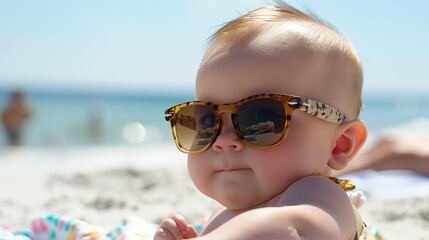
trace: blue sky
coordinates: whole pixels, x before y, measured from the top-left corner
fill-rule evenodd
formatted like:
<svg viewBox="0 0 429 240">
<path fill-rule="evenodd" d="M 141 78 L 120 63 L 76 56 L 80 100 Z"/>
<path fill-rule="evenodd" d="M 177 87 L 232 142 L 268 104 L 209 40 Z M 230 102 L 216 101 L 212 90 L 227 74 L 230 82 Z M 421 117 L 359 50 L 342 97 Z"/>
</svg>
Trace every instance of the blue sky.
<svg viewBox="0 0 429 240">
<path fill-rule="evenodd" d="M 13 88 L 11 87 L 114 91 L 161 92 L 193 92 L 195 75 L 201 57 L 205 49 L 208 37 L 216 30 L 219 25 L 255 8 L 266 4 L 266 0 L 187 0 L 157 1 L 135 0 L 69 0 L 0 0 L 0 88 Z M 333 24 L 352 41 L 357 48 L 362 59 L 365 73 L 364 92 L 393 92 L 402 91 L 413 92 L 429 90 L 428 68 L 429 46 L 429 17 L 427 13 L 429 1 L 417 0 L 402 1 L 396 0 L 365 0 L 355 1 L 333 0 L 305 0 L 288 2 L 301 9 L 306 6 L 322 18 Z"/>
</svg>

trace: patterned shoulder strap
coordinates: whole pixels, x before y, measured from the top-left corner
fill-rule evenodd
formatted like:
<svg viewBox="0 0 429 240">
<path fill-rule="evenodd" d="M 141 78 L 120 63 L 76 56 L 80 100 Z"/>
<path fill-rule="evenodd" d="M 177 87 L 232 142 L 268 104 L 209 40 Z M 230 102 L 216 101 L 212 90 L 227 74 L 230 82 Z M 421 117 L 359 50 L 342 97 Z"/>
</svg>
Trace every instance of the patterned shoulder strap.
<svg viewBox="0 0 429 240">
<path fill-rule="evenodd" d="M 344 191 L 348 191 L 352 190 L 356 188 L 356 185 L 350 180 L 344 179 L 340 179 L 335 177 L 329 176 L 325 174 L 319 173 L 314 173 L 316 174 L 312 174 L 312 176 L 320 176 L 328 179 L 339 185 Z"/>
</svg>

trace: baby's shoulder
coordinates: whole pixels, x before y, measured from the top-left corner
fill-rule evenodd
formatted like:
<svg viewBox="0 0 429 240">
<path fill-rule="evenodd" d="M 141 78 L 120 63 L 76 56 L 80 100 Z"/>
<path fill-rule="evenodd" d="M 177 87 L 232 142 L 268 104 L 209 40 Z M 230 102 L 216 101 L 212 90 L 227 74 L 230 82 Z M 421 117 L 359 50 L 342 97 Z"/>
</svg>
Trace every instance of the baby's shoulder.
<svg viewBox="0 0 429 240">
<path fill-rule="evenodd" d="M 290 206 L 295 206 L 307 211 L 312 211 L 317 208 L 319 212 L 324 212 L 330 215 L 339 225 L 338 227 L 348 235 L 356 231 L 356 219 L 355 210 L 347 194 L 343 189 L 338 182 L 336 182 L 331 179 L 321 176 L 307 176 L 295 182 L 279 196 L 275 206 L 279 207 Z"/>
<path fill-rule="evenodd" d="M 284 192 L 279 195 L 277 200 L 274 205 L 277 206 L 283 206 L 303 204 L 309 204 L 331 209 L 339 209 L 339 211 L 348 210 L 352 213 L 353 211 L 352 205 L 346 193 L 337 182 L 325 177 L 319 176 L 307 176 L 296 181 L 287 188 Z"/>
</svg>

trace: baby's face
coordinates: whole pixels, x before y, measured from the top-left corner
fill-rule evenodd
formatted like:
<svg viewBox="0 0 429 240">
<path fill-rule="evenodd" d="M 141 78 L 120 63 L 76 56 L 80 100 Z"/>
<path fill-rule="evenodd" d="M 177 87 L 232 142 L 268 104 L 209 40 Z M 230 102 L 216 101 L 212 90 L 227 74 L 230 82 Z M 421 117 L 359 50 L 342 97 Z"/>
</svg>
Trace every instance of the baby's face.
<svg viewBox="0 0 429 240">
<path fill-rule="evenodd" d="M 255 149 L 244 144 L 237 136 L 231 121 L 231 116 L 228 112 L 222 115 L 223 127 L 221 133 L 217 138 L 212 147 L 201 153 L 188 155 L 188 168 L 194 183 L 201 192 L 216 200 L 228 208 L 237 210 L 250 208 L 268 201 L 284 191 L 296 180 L 317 172 L 328 172 L 327 162 L 335 145 L 337 125 L 323 121 L 300 111 L 294 111 L 286 140 L 278 146 L 267 149 Z M 197 77 L 196 88 L 197 99 L 222 104 L 232 103 L 252 95 L 266 93 L 278 93 L 295 95 L 320 101 L 341 109 L 344 105 L 342 97 L 340 80 L 336 79 L 330 72 L 330 68 L 326 57 L 317 56 L 303 49 L 288 49 L 280 53 L 256 45 L 231 49 L 220 52 L 201 67 Z"/>
</svg>

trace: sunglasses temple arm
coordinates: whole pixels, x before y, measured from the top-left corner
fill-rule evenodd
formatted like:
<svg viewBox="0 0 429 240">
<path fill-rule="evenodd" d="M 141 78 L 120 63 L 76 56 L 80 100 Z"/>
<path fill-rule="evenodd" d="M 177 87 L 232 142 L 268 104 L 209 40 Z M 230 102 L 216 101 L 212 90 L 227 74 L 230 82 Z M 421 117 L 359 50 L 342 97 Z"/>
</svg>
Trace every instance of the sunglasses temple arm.
<svg viewBox="0 0 429 240">
<path fill-rule="evenodd" d="M 305 99 L 302 103 L 301 110 L 311 115 L 323 120 L 333 123 L 339 124 L 346 121 L 347 119 L 346 114 L 340 110 L 327 104 L 322 103 L 314 100 L 309 99 Z"/>
</svg>

